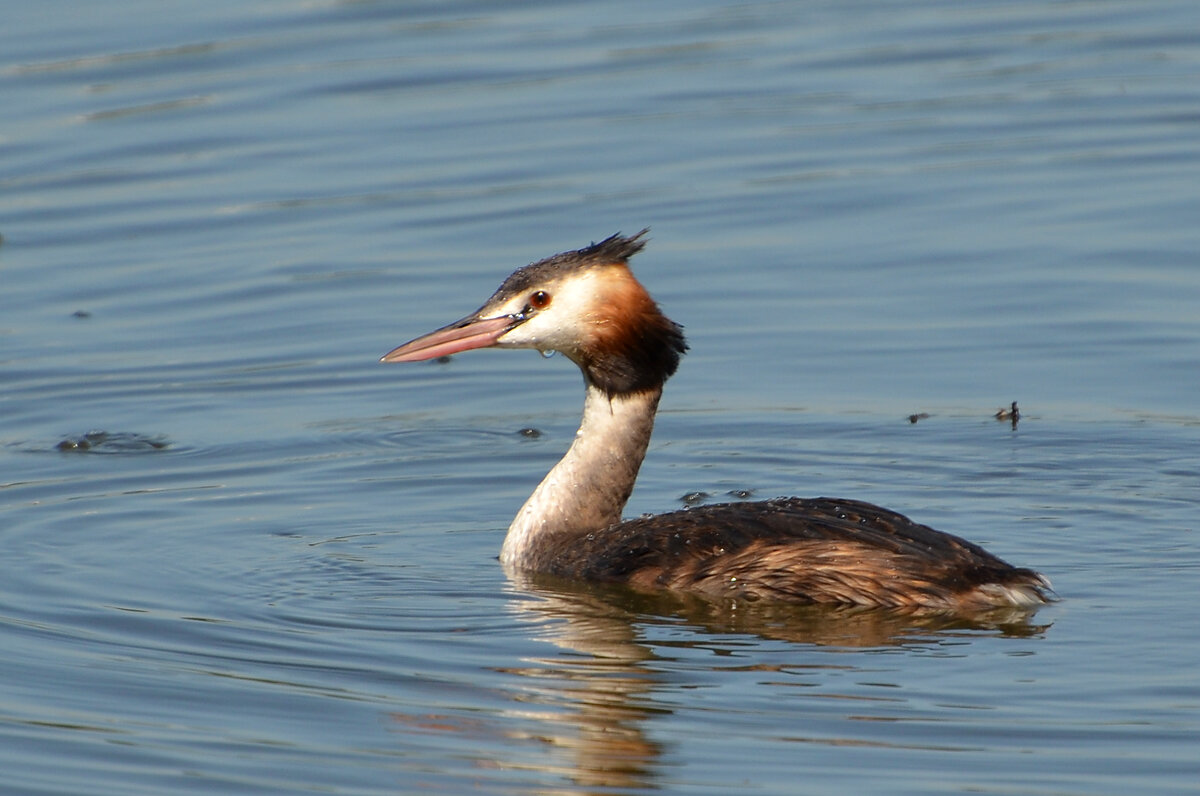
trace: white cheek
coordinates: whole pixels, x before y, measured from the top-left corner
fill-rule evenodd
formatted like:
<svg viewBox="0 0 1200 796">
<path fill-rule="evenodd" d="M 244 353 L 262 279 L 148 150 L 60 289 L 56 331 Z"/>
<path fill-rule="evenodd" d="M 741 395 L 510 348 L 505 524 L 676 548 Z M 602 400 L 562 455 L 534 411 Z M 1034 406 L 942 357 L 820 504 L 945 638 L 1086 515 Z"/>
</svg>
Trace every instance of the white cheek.
<svg viewBox="0 0 1200 796">
<path fill-rule="evenodd" d="M 543 351 L 554 350 L 569 354 L 577 350 L 586 335 L 586 329 L 592 316 L 591 311 L 597 299 L 596 285 L 592 274 L 584 274 L 564 284 L 560 284 L 552 294 L 552 302 L 550 306 L 534 315 L 530 319 L 499 339 L 499 345 L 511 347 L 536 348 Z M 523 308 L 518 308 L 513 312 L 518 312 Z"/>
<path fill-rule="evenodd" d="M 548 313 L 543 312 L 538 314 L 500 338 L 498 342 L 502 345 L 513 347 L 536 348 L 540 350 L 560 350 L 570 345 L 576 336 L 571 329 L 565 328 L 553 317 Z"/>
</svg>

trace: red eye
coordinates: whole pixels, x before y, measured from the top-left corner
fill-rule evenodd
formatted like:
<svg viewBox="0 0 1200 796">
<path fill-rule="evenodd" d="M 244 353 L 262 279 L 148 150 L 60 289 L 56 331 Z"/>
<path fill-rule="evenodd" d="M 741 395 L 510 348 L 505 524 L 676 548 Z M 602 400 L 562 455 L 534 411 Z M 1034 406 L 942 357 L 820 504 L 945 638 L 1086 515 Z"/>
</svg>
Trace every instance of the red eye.
<svg viewBox="0 0 1200 796">
<path fill-rule="evenodd" d="M 551 295 L 544 291 L 535 291 L 530 297 L 529 304 L 533 309 L 542 310 L 549 306 L 551 302 Z"/>
</svg>

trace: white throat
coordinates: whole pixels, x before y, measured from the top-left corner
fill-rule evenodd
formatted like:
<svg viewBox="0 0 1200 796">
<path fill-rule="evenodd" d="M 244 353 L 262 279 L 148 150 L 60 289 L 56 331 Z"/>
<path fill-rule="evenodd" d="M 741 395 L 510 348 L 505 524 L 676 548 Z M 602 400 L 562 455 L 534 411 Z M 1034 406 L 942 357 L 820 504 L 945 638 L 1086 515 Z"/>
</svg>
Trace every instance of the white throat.
<svg viewBox="0 0 1200 796">
<path fill-rule="evenodd" d="M 621 520 L 621 512 L 631 493 L 649 442 L 661 389 L 612 397 L 589 384 L 585 401 L 582 420 L 574 441 L 565 455 L 545 477 L 520 510 L 510 526 L 499 557 L 504 564 L 524 569 L 541 569 L 541 552 L 552 553 L 544 543 L 552 537 L 567 539 L 603 529 Z"/>
</svg>

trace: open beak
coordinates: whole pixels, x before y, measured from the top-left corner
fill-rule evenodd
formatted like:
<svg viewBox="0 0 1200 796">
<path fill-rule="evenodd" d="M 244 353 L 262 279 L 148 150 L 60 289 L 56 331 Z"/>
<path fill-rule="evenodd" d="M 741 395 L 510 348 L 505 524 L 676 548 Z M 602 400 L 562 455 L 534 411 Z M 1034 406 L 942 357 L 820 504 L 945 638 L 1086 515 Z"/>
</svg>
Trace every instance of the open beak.
<svg viewBox="0 0 1200 796">
<path fill-rule="evenodd" d="M 381 358 L 381 362 L 408 362 L 426 360 L 449 355 L 473 349 L 496 345 L 497 340 L 521 321 L 517 316 L 506 315 L 492 318 L 481 318 L 469 316 L 395 348 Z"/>
</svg>

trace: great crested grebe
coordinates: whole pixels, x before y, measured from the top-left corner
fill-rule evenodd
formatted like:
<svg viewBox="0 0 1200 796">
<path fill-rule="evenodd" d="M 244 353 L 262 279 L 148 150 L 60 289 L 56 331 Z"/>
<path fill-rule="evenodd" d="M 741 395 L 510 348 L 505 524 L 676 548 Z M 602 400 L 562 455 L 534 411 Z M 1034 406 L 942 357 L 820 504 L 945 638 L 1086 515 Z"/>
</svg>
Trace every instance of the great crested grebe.
<svg viewBox="0 0 1200 796">
<path fill-rule="evenodd" d="M 645 246 L 645 230 L 631 237 L 615 235 L 580 250 L 559 254 L 516 270 L 477 312 L 396 348 L 381 358 L 385 362 L 421 361 L 482 347 L 521 348 L 561 352 L 581 369 L 587 389 L 581 425 L 569 450 L 532 493 L 509 527 L 499 558 L 505 566 L 578 580 L 625 583 L 637 589 L 671 589 L 724 598 L 858 605 L 937 611 L 975 611 L 998 607 L 1032 607 L 1052 599 L 1048 580 L 1032 570 L 1012 566 L 973 543 L 911 521 L 903 515 L 863 502 L 828 498 L 791 498 L 704 506 L 623 521 L 621 516 L 646 452 L 664 383 L 675 371 L 687 346 L 680 326 L 668 319 L 628 268 L 628 260 Z"/>
</svg>

